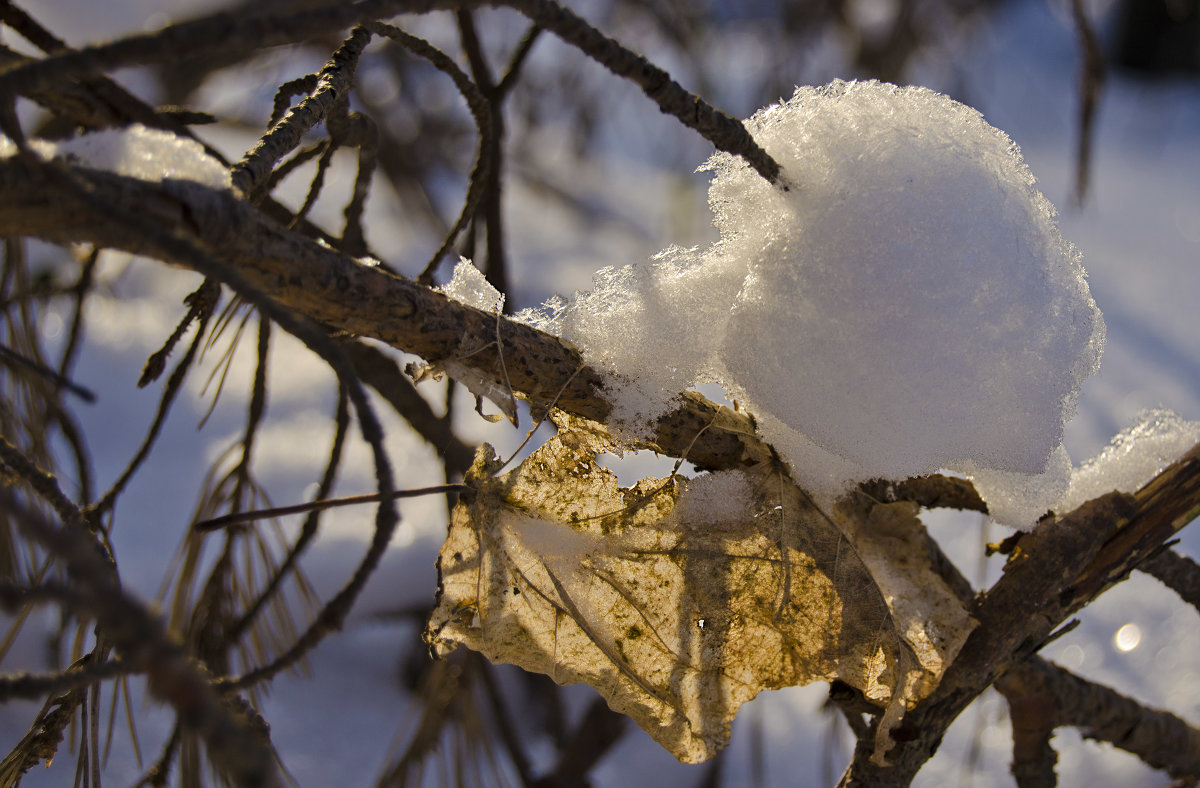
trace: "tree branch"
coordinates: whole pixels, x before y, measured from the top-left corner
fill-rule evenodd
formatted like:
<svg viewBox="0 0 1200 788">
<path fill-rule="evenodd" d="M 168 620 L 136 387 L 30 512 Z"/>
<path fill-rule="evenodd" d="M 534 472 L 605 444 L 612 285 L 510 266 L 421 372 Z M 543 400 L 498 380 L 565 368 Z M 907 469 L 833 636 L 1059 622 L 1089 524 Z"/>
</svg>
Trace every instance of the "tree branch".
<svg viewBox="0 0 1200 788">
<path fill-rule="evenodd" d="M 283 156 L 298 147 L 305 134 L 314 126 L 327 118 L 338 97 L 348 93 L 360 54 L 372 36 L 365 28 L 357 27 L 320 72 L 314 89 L 265 134 L 245 156 L 231 168 L 231 178 L 235 189 L 252 200 L 260 194 L 262 185 L 267 179 L 275 165 Z"/>
<path fill-rule="evenodd" d="M 64 563 L 83 611 L 95 618 L 100 633 L 117 648 L 129 671 L 146 673 L 151 693 L 173 706 L 181 721 L 204 737 L 213 758 L 238 784 L 250 786 L 273 785 L 275 769 L 267 742 L 253 732 L 244 716 L 231 712 L 224 699 L 218 696 L 207 676 L 190 661 L 180 646 L 169 638 L 160 619 L 121 588 L 114 566 L 89 528 L 82 513 L 60 490 L 55 479 L 29 462 L 15 447 L 0 437 L 0 462 L 55 508 L 64 523 L 60 528 L 16 500 L 15 496 L 5 495 L 4 505 L 16 514 L 17 525 Z"/>
<path fill-rule="evenodd" d="M 103 680 L 131 672 L 129 666 L 120 660 L 73 666 L 66 670 L 50 673 L 24 673 L 0 675 L 0 702 L 6 702 L 13 699 L 35 699 L 43 697 L 49 693 L 58 694 L 75 689 L 81 689 Z"/>
<path fill-rule="evenodd" d="M 1032 663 L 1047 665 L 1040 658 L 1034 657 L 1016 669 L 1001 677 L 996 686 L 1007 701 L 1012 728 L 1013 746 L 1013 760 L 1010 768 L 1019 788 L 1053 788 L 1057 783 L 1055 768 L 1057 754 L 1050 743 L 1056 723 L 1057 698 L 1040 682 L 1028 680 L 1038 672 L 1027 668 Z"/>
<path fill-rule="evenodd" d="M 665 72 L 646 59 L 598 31 L 579 16 L 553 0 L 488 0 L 491 4 L 511 7 L 591 57 L 614 73 L 637 84 L 663 111 L 699 133 L 720 150 L 742 157 L 766 180 L 787 190 L 790 185 L 781 182 L 781 166 L 757 144 L 741 122 L 714 108 L 702 99 L 684 89 Z"/>
<path fill-rule="evenodd" d="M 1086 680 L 1040 658 L 1034 658 L 1013 669 L 997 683 L 997 688 L 1006 694 L 1017 693 L 1041 699 L 1048 715 L 1044 721 L 1052 728 L 1067 725 L 1079 728 L 1085 737 L 1108 742 L 1135 755 L 1148 765 L 1163 770 L 1174 779 L 1200 778 L 1200 731 L 1173 714 L 1149 708 L 1108 688 Z"/>
<path fill-rule="evenodd" d="M 1181 599 L 1200 611 L 1200 565 L 1191 559 L 1167 548 L 1155 554 L 1138 564 L 1137 569 L 1151 575 L 1177 593 Z"/>
<path fill-rule="evenodd" d="M 293 43 L 346 28 L 360 22 L 384 18 L 402 13 L 424 13 L 437 9 L 457 6 L 450 0 L 360 0 L 353 2 L 332 0 L 324 5 L 281 14 L 250 14 L 237 10 L 220 12 L 169 26 L 156 31 L 132 35 L 107 43 L 57 53 L 40 60 L 18 63 L 0 73 L 0 95 L 31 95 L 77 79 L 121 67 L 178 61 L 182 57 L 220 53 L 232 47 L 247 46 L 258 49 Z"/>
<path fill-rule="evenodd" d="M 371 337 L 434 363 L 459 359 L 496 382 L 502 381 L 501 356 L 513 389 L 528 399 L 537 415 L 553 404 L 567 412 L 604 422 L 612 408 L 600 373 L 586 366 L 577 352 L 557 338 L 521 323 L 460 304 L 432 290 L 368 265 L 283 227 L 229 192 L 169 181 L 154 183 L 73 167 L 99 202 L 135 207 L 169 236 L 184 239 L 223 261 L 248 284 L 283 305 L 319 323 L 353 335 Z M 194 261 L 150 234 L 133 232 L 86 202 L 62 200 L 60 190 L 46 183 L 39 173 L 15 157 L 0 161 L 0 234 L 27 235 L 58 243 L 92 242 L 192 268 Z M 756 438 L 751 418 L 689 392 L 681 396 L 679 408 L 660 419 L 651 447 L 673 456 L 685 456 L 700 468 L 731 468 L 766 458 L 770 451 Z"/>
<path fill-rule="evenodd" d="M 949 724 L 988 686 L 1039 649 L 1060 624 L 1116 582 L 1200 513 L 1200 444 L 1133 495 L 1114 492 L 1087 503 L 1062 518 L 1045 521 L 1017 543 L 1002 577 L 973 607 L 972 613 L 979 622 L 935 691 L 907 714 L 893 735 L 896 745 L 886 765 L 871 761 L 871 748 L 861 742 L 841 785 L 872 786 L 908 785 L 922 765 L 935 753 Z"/>
<path fill-rule="evenodd" d="M 0 233 L 30 235 L 58 243 L 92 242 L 189 266 L 195 261 L 163 238 L 180 239 L 223 261 L 250 286 L 318 322 L 355 335 L 370 336 L 434 362 L 459 359 L 498 381 L 502 356 L 512 385 L 541 411 L 551 403 L 578 415 L 604 421 L 611 407 L 600 373 L 583 365 L 579 354 L 556 338 L 525 325 L 459 304 L 416 284 L 365 265 L 275 223 L 231 193 L 175 182 L 151 183 L 74 167 L 72 174 L 86 183 L 93 200 L 62 200 L 62 190 L 46 183 L 37 169 L 17 158 L 0 161 Z M 895 735 L 899 742 L 888 767 L 876 765 L 860 754 L 845 777 L 846 784 L 906 784 L 933 752 L 950 722 L 986 686 L 1038 648 L 1057 625 L 1129 571 L 1193 518 L 1200 501 L 1200 464 L 1194 451 L 1134 496 L 1111 494 L 1043 526 L 1020 541 L 1004 577 L 972 611 L 981 622 L 937 691 L 908 714 Z M 680 407 L 660 420 L 653 447 L 674 456 L 686 456 L 702 468 L 728 468 L 763 459 L 769 451 L 755 436 L 751 418 L 688 393 L 681 398 Z M 139 208 L 162 232 L 134 233 L 94 206 L 98 201 Z M 972 499 L 955 494 L 949 498 L 968 508 L 977 507 Z"/>
<path fill-rule="evenodd" d="M 780 181 L 781 168 L 755 141 L 742 124 L 681 87 L 666 72 L 592 27 L 585 20 L 552 0 L 362 0 L 348 2 L 331 0 L 328 4 L 283 14 L 250 14 L 227 11 L 172 25 L 157 31 L 129 36 L 112 42 L 54 54 L 39 60 L 18 61 L 0 73 L 0 96 L 38 95 L 78 79 L 91 77 L 115 68 L 177 61 L 181 58 L 219 53 L 233 47 L 250 45 L 260 48 L 297 42 L 312 36 L 405 13 L 423 14 L 434 10 L 486 5 L 511 7 L 583 51 L 617 75 L 636 83 L 659 107 L 705 137 L 719 149 L 742 157 L 768 181 L 787 189 L 789 185 Z M 256 179 L 239 175 L 234 183 L 240 187 L 252 186 Z"/>
</svg>

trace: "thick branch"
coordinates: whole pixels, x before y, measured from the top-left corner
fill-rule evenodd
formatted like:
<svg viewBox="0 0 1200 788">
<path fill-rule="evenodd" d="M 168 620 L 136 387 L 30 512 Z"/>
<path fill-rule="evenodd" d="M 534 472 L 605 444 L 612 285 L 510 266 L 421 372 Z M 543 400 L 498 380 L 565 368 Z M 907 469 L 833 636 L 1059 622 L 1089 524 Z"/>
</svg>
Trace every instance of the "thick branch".
<svg viewBox="0 0 1200 788">
<path fill-rule="evenodd" d="M 202 247 L 237 271 L 250 286 L 317 322 L 359 336 L 371 337 L 434 362 L 459 359 L 497 382 L 504 381 L 500 356 L 512 387 L 541 412 L 552 406 L 601 422 L 612 408 L 600 374 L 585 365 L 577 352 L 557 338 L 526 325 L 459 304 L 427 288 L 366 265 L 277 224 L 233 194 L 175 182 L 151 183 L 100 172 L 78 169 L 98 200 L 136 208 L 168 233 Z M 61 191 L 42 181 L 36 172 L 17 159 L 0 160 L 0 234 L 32 236 L 59 243 L 94 243 L 186 266 L 192 264 L 157 239 L 129 231 L 87 203 L 63 201 Z M 701 468 L 729 468 L 765 457 L 749 417 L 690 393 L 683 396 L 680 407 L 660 420 L 652 447 L 674 456 L 685 456 Z"/>
<path fill-rule="evenodd" d="M 947 727 L 985 687 L 1036 651 L 1061 623 L 1119 580 L 1200 513 L 1200 444 L 1132 496 L 1114 492 L 1086 504 L 1061 519 L 1045 522 L 1018 543 L 1001 580 L 978 601 L 972 612 L 979 622 L 935 692 L 909 712 L 893 735 L 897 743 L 886 766 L 871 762 L 869 750 L 862 746 L 843 778 L 843 785 L 906 785 L 936 750 Z"/>
<path fill-rule="evenodd" d="M 1050 743 L 1056 723 L 1057 698 L 1042 681 L 1034 680 L 1041 676 L 1041 672 L 1031 668 L 1025 663 L 1001 678 L 996 687 L 1007 699 L 1012 728 L 1013 746 L 1013 760 L 1010 768 L 1019 788 L 1053 788 L 1057 783 L 1055 769 L 1057 754 Z M 1047 665 L 1041 659 L 1034 657 L 1029 661 L 1039 663 L 1039 667 Z"/>
</svg>

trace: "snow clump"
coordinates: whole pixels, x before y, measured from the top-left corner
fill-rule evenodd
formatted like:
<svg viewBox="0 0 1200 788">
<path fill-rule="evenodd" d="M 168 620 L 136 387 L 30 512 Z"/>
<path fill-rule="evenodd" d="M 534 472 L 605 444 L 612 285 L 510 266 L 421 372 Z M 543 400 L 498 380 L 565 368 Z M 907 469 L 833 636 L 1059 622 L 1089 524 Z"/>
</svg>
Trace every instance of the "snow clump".
<svg viewBox="0 0 1200 788">
<path fill-rule="evenodd" d="M 451 280 L 437 289 L 450 298 L 466 305 L 488 312 L 499 312 L 503 307 L 504 297 L 467 258 L 461 257 L 455 267 Z"/>
<path fill-rule="evenodd" d="M 946 468 L 992 469 L 1036 481 L 1057 451 L 1083 381 L 1097 370 L 1104 340 L 1104 322 L 1089 292 L 1078 251 L 1060 235 L 1053 207 L 1039 191 L 1014 142 L 971 108 L 924 88 L 841 81 L 819 88 L 798 88 L 792 99 L 756 112 L 745 124 L 757 141 L 782 166 L 785 189 L 769 184 L 739 158 L 719 152 L 701 168 L 714 173 L 709 199 L 720 238 L 707 249 L 670 247 L 645 266 L 601 270 L 593 287 L 555 314 L 525 314 L 527 319 L 572 341 L 591 365 L 611 372 L 622 392 L 614 410 L 632 431 L 645 430 L 686 387 L 715 381 L 756 416 L 763 435 L 792 463 L 802 484 L 827 500 L 866 478 L 901 479 Z M 1067 478 L 1054 463 L 1056 498 Z"/>
<path fill-rule="evenodd" d="M 163 130 L 134 124 L 124 128 L 99 130 L 61 141 L 30 140 L 30 147 L 45 159 L 67 158 L 82 166 L 148 181 L 160 181 L 167 179 L 196 182 L 214 189 L 230 189 L 231 183 L 229 171 L 221 162 L 207 152 L 201 142 Z M 0 137 L 0 158 L 16 154 L 16 147 L 7 137 Z"/>
</svg>

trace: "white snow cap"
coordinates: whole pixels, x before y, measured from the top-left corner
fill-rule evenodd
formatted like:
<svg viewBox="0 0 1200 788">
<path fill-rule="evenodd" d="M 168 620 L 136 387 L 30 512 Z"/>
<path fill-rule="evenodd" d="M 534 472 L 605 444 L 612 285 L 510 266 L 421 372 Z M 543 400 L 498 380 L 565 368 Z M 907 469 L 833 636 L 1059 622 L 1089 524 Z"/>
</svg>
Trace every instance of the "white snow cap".
<svg viewBox="0 0 1200 788">
<path fill-rule="evenodd" d="M 702 167 L 715 173 L 709 197 L 721 238 L 706 250 L 668 248 L 650 266 L 598 272 L 594 290 L 539 322 L 577 345 L 589 363 L 622 376 L 627 397 L 615 410 L 637 427 L 667 409 L 671 396 L 692 385 L 714 380 L 756 416 L 765 437 L 793 463 L 799 481 L 823 497 L 837 495 L 858 481 L 875 477 L 900 479 L 957 465 L 1039 475 L 1061 443 L 1064 421 L 1072 414 L 1081 383 L 1097 369 L 1104 340 L 1104 322 L 1089 292 L 1079 254 L 1059 233 L 1053 207 L 1039 191 L 1015 144 L 974 110 L 926 88 L 840 81 L 821 88 L 798 88 L 791 99 L 758 112 L 745 123 L 758 142 L 782 166 L 787 192 L 766 182 L 740 158 L 719 152 Z"/>
<path fill-rule="evenodd" d="M 1200 422 L 1188 421 L 1167 409 L 1144 410 L 1137 416 L 1137 422 L 1114 437 L 1109 445 L 1100 454 L 1086 462 L 1071 475 L 1069 490 L 1056 509 L 1060 514 L 1070 511 L 1083 503 L 1113 490 L 1135 492 L 1167 466 L 1178 459 L 1200 441 Z"/>
<path fill-rule="evenodd" d="M 1070 512 L 1085 502 L 1115 490 L 1134 493 L 1166 467 L 1200 442 L 1200 422 L 1189 421 L 1166 409 L 1153 409 L 1140 412 L 1135 423 L 1114 437 L 1109 446 L 1074 470 L 1065 450 L 1060 448 L 1053 455 L 1046 471 L 1036 476 L 975 469 L 969 473 L 977 490 L 987 503 L 991 517 L 1001 523 L 1024 528 L 1032 525 L 1050 509 L 1060 515 Z"/>
<path fill-rule="evenodd" d="M 227 189 L 231 187 L 229 171 L 220 161 L 210 155 L 198 141 L 163 130 L 134 124 L 124 128 L 95 131 L 62 141 L 30 140 L 31 147 L 45 158 L 67 157 L 86 167 L 111 171 L 117 174 L 149 181 L 160 181 L 166 178 L 196 182 L 215 189 Z M 15 145 L 5 137 L 0 137 L 0 156 L 11 156 L 17 151 Z"/>
</svg>

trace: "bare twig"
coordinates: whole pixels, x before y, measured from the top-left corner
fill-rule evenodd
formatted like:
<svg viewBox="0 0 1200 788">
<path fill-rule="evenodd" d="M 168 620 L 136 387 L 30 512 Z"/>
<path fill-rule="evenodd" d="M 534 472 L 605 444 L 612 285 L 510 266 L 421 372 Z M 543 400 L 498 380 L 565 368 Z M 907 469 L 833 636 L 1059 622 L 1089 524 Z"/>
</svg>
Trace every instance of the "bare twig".
<svg viewBox="0 0 1200 788">
<path fill-rule="evenodd" d="M 96 398 L 94 393 L 90 390 L 73 382 L 65 376 L 41 363 L 32 360 L 0 344 L 0 362 L 19 367 L 46 378 L 58 386 L 89 403 L 94 402 Z"/>
<path fill-rule="evenodd" d="M 267 746 L 247 729 L 244 719 L 230 713 L 206 677 L 186 656 L 180 647 L 168 637 L 160 620 L 144 605 L 123 591 L 105 551 L 88 529 L 82 512 L 62 493 L 54 479 L 31 463 L 6 440 L 0 440 L 0 461 L 57 511 L 64 525 L 55 526 L 9 497 L 8 506 L 19 513 L 18 525 L 62 561 L 79 593 L 84 612 L 94 617 L 105 638 L 115 646 L 131 672 L 146 673 L 151 693 L 172 705 L 183 723 L 203 736 L 215 761 L 242 785 L 265 786 L 273 783 L 274 766 Z"/>
<path fill-rule="evenodd" d="M 506 134 L 504 122 L 504 104 L 507 94 L 497 89 L 490 65 L 487 61 L 475 25 L 471 9 L 461 8 L 456 15 L 461 42 L 476 84 L 486 98 L 489 118 L 489 132 L 485 141 L 481 135 L 481 143 L 486 142 L 487 146 L 483 154 L 489 165 L 481 184 L 482 209 L 472 216 L 475 228 L 482 224 L 484 232 L 484 244 L 486 252 L 482 269 L 488 281 L 500 293 L 507 296 L 510 288 L 509 263 L 505 240 L 506 232 L 502 202 L 505 196 L 503 180 L 505 151 L 502 143 Z M 504 311 L 512 312 L 511 298 L 505 298 Z"/>
<path fill-rule="evenodd" d="M 781 167 L 759 146 L 741 123 L 684 89 L 664 71 L 614 40 L 601 33 L 576 14 L 553 0 L 497 0 L 490 4 L 510 6 L 537 24 L 578 48 L 614 73 L 635 83 L 667 114 L 671 115 L 709 140 L 718 149 L 744 158 L 762 177 L 786 190 L 791 185 L 782 181 Z"/>
<path fill-rule="evenodd" d="M 379 493 L 371 493 L 331 499 L 322 499 L 302 503 L 252 511 L 233 513 L 195 523 L 192 527 L 198 531 L 210 531 L 257 520 L 294 514 L 321 511 L 333 508 L 371 503 L 379 503 L 382 499 Z M 464 484 L 446 484 L 408 490 L 397 490 L 390 493 L 393 500 L 434 494 L 455 493 L 470 489 Z"/>
<path fill-rule="evenodd" d="M 235 189 L 252 198 L 260 193 L 260 187 L 276 164 L 284 155 L 298 147 L 305 133 L 328 116 L 338 97 L 348 94 L 359 56 L 372 35 L 364 27 L 357 27 L 321 71 L 318 75 L 315 89 L 273 126 L 244 157 L 231 168 L 231 177 Z"/>
<path fill-rule="evenodd" d="M 188 296 L 189 312 L 161 350 L 152 355 L 148 361 L 139 384 L 147 380 L 148 375 L 154 376 L 158 364 L 165 364 L 165 359 L 177 337 L 181 336 L 185 327 L 195 320 L 198 324 L 198 329 L 195 337 L 165 385 L 156 410 L 154 419 L 138 449 L 118 478 L 100 500 L 85 509 L 90 517 L 102 516 L 113 508 L 118 497 L 141 465 L 145 461 L 162 429 L 171 406 L 179 392 L 203 339 L 204 331 L 219 298 L 220 290 L 215 281 L 206 279 L 202 286 Z"/>
<path fill-rule="evenodd" d="M 33 699 L 43 697 L 49 693 L 59 694 L 70 690 L 88 687 L 100 681 L 128 673 L 130 666 L 118 660 L 93 664 L 89 662 L 60 672 L 35 674 L 28 673 L 0 675 L 0 702 L 16 699 Z"/>
<path fill-rule="evenodd" d="M 424 284 L 432 284 L 434 275 L 441 260 L 474 215 L 487 185 L 488 174 L 494 165 L 488 154 L 493 144 L 492 113 L 488 101 L 478 87 L 454 61 L 424 40 L 410 34 L 393 25 L 376 22 L 367 26 L 372 32 L 397 42 L 413 53 L 427 60 L 438 69 L 450 77 L 466 102 L 478 129 L 479 141 L 475 160 L 462 210 L 458 218 L 419 276 L 418 281 Z"/>
<path fill-rule="evenodd" d="M 585 783 L 587 775 L 596 763 L 607 754 L 625 732 L 627 725 L 626 718 L 610 709 L 603 699 L 597 697 L 588 708 L 579 724 L 567 742 L 558 761 L 551 772 L 533 783 L 536 788 L 561 788 Z"/>
<path fill-rule="evenodd" d="M 1100 95 L 1106 76 L 1106 66 L 1103 48 L 1094 26 L 1088 16 L 1083 0 L 1071 0 L 1071 9 L 1083 56 L 1079 85 L 1080 101 L 1075 193 L 1072 198 L 1077 205 L 1081 205 L 1086 197 L 1090 176 L 1092 143 L 1094 134 L 1094 124 Z"/>
<path fill-rule="evenodd" d="M 411 379 L 405 375 L 396 358 L 366 342 L 354 341 L 343 346 L 361 380 L 371 387 L 393 407 L 423 439 L 445 459 L 449 477 L 460 476 L 472 463 L 475 449 L 461 440 L 453 431 L 451 419 L 447 416 L 438 416 L 417 390 Z"/>
</svg>

